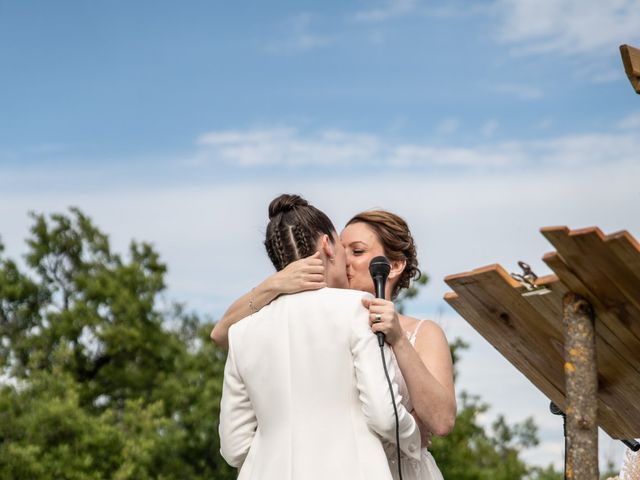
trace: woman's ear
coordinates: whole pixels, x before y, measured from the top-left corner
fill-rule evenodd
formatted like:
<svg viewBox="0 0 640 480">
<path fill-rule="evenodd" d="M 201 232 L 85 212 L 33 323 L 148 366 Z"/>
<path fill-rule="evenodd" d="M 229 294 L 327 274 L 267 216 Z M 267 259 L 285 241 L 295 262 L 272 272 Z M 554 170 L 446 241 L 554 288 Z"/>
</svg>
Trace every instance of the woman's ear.
<svg viewBox="0 0 640 480">
<path fill-rule="evenodd" d="M 320 249 L 327 259 L 333 261 L 335 255 L 334 251 L 333 246 L 328 235 L 324 234 L 321 238 L 320 243 Z"/>
<path fill-rule="evenodd" d="M 392 279 L 400 276 L 404 270 L 406 266 L 406 260 L 394 260 L 390 262 L 391 266 L 391 269 L 388 278 Z"/>
</svg>

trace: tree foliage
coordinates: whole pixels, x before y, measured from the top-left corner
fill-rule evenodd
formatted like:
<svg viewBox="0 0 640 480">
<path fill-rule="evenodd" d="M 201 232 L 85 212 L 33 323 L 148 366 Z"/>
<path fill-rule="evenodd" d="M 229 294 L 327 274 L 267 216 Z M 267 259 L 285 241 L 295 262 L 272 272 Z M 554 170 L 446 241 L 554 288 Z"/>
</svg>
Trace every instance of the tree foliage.
<svg viewBox="0 0 640 480">
<path fill-rule="evenodd" d="M 80 210 L 72 208 L 68 214 L 34 215 L 24 267 L 5 257 L 0 244 L 0 383 L 0 480 L 79 479 L 235 479 L 235 472 L 220 458 L 217 426 L 225 355 L 208 340 L 211 323 L 186 312 L 181 306 L 163 304 L 166 268 L 151 244 L 132 242 L 125 257 L 113 252 L 108 239 Z M 479 418 L 489 407 L 478 398 L 462 392 L 456 426 L 449 436 L 433 440 L 432 452 L 447 480 L 556 479 L 563 477 L 551 469 L 529 468 L 520 457 L 521 451 L 537 443 L 536 428 L 531 420 L 510 426 L 500 415 L 488 431 L 480 425 Z M 459 339 L 451 343 L 454 361 L 466 345 Z M 402 297 L 401 302 L 413 298 L 426 278 Z"/>
<path fill-rule="evenodd" d="M 34 215 L 26 258 L 27 273 L 11 260 L 0 256 L 0 367 L 5 380 L 0 391 L 0 479 L 186 479 L 235 478 L 235 474 L 218 455 L 217 420 L 225 355 L 207 341 L 211 325 L 175 306 L 163 307 L 162 296 L 166 268 L 150 244 L 131 242 L 126 259 L 111 250 L 108 238 L 78 209 L 71 209 L 70 214 Z"/>
</svg>

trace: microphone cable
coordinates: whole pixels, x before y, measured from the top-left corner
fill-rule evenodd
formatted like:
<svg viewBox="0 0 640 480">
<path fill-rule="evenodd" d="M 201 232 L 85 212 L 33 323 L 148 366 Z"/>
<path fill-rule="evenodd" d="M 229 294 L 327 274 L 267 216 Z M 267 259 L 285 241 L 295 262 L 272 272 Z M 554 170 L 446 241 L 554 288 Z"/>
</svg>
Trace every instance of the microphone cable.
<svg viewBox="0 0 640 480">
<path fill-rule="evenodd" d="M 389 389 L 391 397 L 394 412 L 395 420 L 395 426 L 396 444 L 397 456 L 398 468 L 399 480 L 403 480 L 401 464 L 401 453 L 400 449 L 399 428 L 399 418 L 392 385 L 386 364 L 386 361 L 384 353 L 384 342 L 383 337 L 378 337 L 383 366 Z"/>
</svg>

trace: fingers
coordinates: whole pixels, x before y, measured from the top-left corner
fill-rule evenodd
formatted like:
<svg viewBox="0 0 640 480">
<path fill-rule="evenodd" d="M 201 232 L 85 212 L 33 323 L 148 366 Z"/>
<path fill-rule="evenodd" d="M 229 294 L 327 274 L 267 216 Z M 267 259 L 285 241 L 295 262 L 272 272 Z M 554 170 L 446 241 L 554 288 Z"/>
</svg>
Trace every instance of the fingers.
<svg viewBox="0 0 640 480">
<path fill-rule="evenodd" d="M 373 330 L 374 325 L 378 329 L 375 331 L 385 331 L 393 327 L 392 322 L 394 321 L 390 315 L 380 312 L 378 313 L 370 312 L 369 317 L 369 323 Z"/>
<path fill-rule="evenodd" d="M 372 298 L 362 298 L 362 305 L 369 310 L 369 324 L 373 332 L 381 332 L 385 334 L 385 338 L 388 343 L 392 345 L 402 337 L 403 333 L 393 302 L 382 299 Z"/>
<path fill-rule="evenodd" d="M 376 324 L 389 324 L 393 321 L 393 317 L 387 313 L 381 312 L 370 312 L 369 318 L 369 322 L 371 325 Z"/>
<path fill-rule="evenodd" d="M 388 319 L 386 320 L 391 320 L 396 314 L 395 308 L 392 306 L 384 305 L 380 305 L 370 304 L 368 308 L 370 314 L 372 318 L 376 315 L 382 315 L 382 317 Z"/>
<path fill-rule="evenodd" d="M 323 266 L 324 264 L 322 259 L 321 258 L 321 254 L 319 250 L 312 255 L 303 259 L 304 264 L 308 266 Z"/>
<path fill-rule="evenodd" d="M 324 275 L 324 266 L 320 265 L 321 266 L 306 266 L 302 271 L 302 273 L 312 275 Z"/>
<path fill-rule="evenodd" d="M 320 273 L 324 273 L 324 265 L 323 261 L 320 257 L 320 252 L 318 251 L 312 255 L 292 262 L 283 269 L 292 272 L 300 271 L 305 272 Z"/>
<path fill-rule="evenodd" d="M 326 282 L 322 281 L 317 281 L 319 282 L 308 282 L 304 284 L 304 290 L 315 290 L 319 289 L 324 288 L 327 286 Z"/>
<path fill-rule="evenodd" d="M 373 333 L 382 332 L 385 336 L 385 340 L 389 345 L 393 347 L 396 343 L 402 336 L 402 330 L 392 324 L 394 323 L 381 321 L 382 322 L 370 322 L 370 328 Z"/>
<path fill-rule="evenodd" d="M 396 313 L 394 303 L 383 299 L 379 299 L 363 298 L 361 301 L 363 306 L 369 310 L 370 314 L 374 315 L 377 314 L 388 314 L 392 316 Z"/>
<path fill-rule="evenodd" d="M 393 308 L 394 308 L 394 304 L 390 301 L 385 299 L 379 298 L 366 298 L 362 300 L 368 300 L 371 305 L 380 306 L 387 306 Z"/>
<path fill-rule="evenodd" d="M 393 308 L 394 308 L 394 306 L 393 302 L 385 299 L 379 298 L 365 297 L 363 298 L 362 299 L 362 304 L 366 307 L 364 308 L 369 308 L 370 305 L 381 306 L 389 306 Z"/>
<path fill-rule="evenodd" d="M 303 290 L 316 290 L 326 287 L 324 262 L 322 260 L 320 251 L 317 251 L 312 255 L 304 259 L 304 264 L 299 272 Z"/>
<path fill-rule="evenodd" d="M 320 257 L 320 253 L 319 251 L 310 256 L 299 261 L 303 264 L 301 266 L 301 270 L 304 274 L 315 275 L 320 275 L 324 276 L 324 262 Z"/>
<path fill-rule="evenodd" d="M 276 274 L 275 287 L 276 291 L 283 293 L 293 293 L 308 290 L 315 290 L 326 287 L 325 276 L 325 271 L 323 262 L 320 258 L 320 252 L 315 252 L 313 255 L 293 262 Z"/>
<path fill-rule="evenodd" d="M 362 303 L 364 307 L 375 313 L 381 313 L 387 311 L 391 312 L 395 312 L 395 307 L 394 303 L 388 300 L 383 299 L 379 298 L 363 298 Z"/>
<path fill-rule="evenodd" d="M 384 324 L 380 323 L 375 323 L 371 325 L 371 329 L 373 333 L 381 332 L 385 334 L 385 337 L 388 330 Z"/>
</svg>

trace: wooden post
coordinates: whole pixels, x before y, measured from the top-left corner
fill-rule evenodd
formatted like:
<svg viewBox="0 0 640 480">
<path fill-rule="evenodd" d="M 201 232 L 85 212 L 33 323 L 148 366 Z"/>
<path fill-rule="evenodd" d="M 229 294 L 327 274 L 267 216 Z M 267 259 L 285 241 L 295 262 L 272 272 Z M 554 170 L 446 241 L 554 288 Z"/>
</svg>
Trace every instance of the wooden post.
<svg viewBox="0 0 640 480">
<path fill-rule="evenodd" d="M 567 439 L 566 465 L 565 478 L 569 480 L 598 480 L 597 394 L 597 369 L 595 353 L 594 316 L 591 305 L 583 298 L 569 291 L 564 297 L 564 315 L 563 322 L 565 363 Z"/>
</svg>

